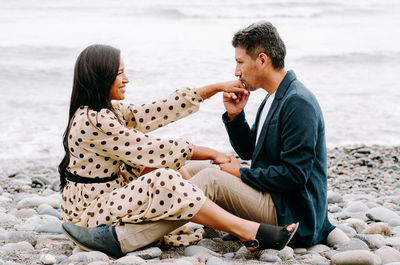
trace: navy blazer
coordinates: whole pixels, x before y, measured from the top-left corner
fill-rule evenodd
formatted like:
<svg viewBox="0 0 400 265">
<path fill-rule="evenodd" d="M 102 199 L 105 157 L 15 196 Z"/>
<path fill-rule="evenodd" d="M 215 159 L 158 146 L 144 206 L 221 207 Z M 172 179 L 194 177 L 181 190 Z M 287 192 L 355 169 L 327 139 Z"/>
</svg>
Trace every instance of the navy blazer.
<svg viewBox="0 0 400 265">
<path fill-rule="evenodd" d="M 288 71 L 278 88 L 264 124 L 258 124 L 260 114 L 269 95 L 264 100 L 258 110 L 255 123 L 250 129 L 243 112 L 230 122 L 226 112 L 222 117 L 230 139 L 230 143 L 241 159 L 247 160 L 251 159 L 251 168 L 240 168 L 241 180 L 259 191 L 270 193 L 275 204 L 279 226 L 297 222 L 301 224 L 292 242 L 292 246 L 308 246 L 316 244 L 325 239 L 334 226 L 329 222 L 327 214 L 327 162 L 323 114 L 315 97 L 302 83 L 297 80 L 293 71 Z M 263 126 L 256 146 L 256 134 L 258 126 Z"/>
</svg>

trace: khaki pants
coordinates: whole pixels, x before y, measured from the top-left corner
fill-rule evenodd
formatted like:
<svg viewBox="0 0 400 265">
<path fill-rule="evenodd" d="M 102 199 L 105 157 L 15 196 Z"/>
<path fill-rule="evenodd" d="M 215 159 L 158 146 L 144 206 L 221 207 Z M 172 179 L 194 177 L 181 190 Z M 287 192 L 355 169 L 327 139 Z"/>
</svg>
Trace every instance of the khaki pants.
<svg viewBox="0 0 400 265">
<path fill-rule="evenodd" d="M 202 189 L 206 196 L 211 200 L 229 212 L 242 218 L 265 224 L 277 225 L 277 217 L 274 204 L 269 193 L 261 192 L 249 186 L 236 177 L 222 171 L 218 167 L 214 166 L 207 162 L 190 161 L 184 168 L 193 176 L 189 181 Z M 147 245 L 159 239 L 165 235 L 188 222 L 187 220 L 171 221 L 162 220 L 155 222 L 132 224 L 127 223 L 116 227 L 116 232 L 121 246 L 122 252 L 127 253 Z"/>
</svg>

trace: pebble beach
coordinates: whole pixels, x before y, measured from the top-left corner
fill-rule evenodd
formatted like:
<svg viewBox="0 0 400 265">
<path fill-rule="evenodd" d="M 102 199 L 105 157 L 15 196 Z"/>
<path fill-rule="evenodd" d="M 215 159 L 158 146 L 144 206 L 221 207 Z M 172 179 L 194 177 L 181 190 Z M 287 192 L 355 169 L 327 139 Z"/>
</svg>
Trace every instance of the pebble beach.
<svg viewBox="0 0 400 265">
<path fill-rule="evenodd" d="M 231 235 L 192 223 L 188 223 L 187 227 L 196 233 L 201 232 L 202 238 L 194 245 L 183 247 L 154 246 L 133 252 L 118 260 L 111 260 L 103 253 L 82 251 L 66 238 L 61 231 L 61 217 L 60 206 L 61 196 L 58 190 L 59 181 L 56 164 L 50 163 L 28 163 L 21 166 L 11 165 L 12 170 L 2 170 L 0 176 L 0 265 L 39 264 L 77 264 L 104 265 L 113 264 L 117 265 L 130 264 L 167 264 L 190 265 L 198 264 L 213 265 L 258 264 L 281 264 L 350 265 L 354 264 L 365 265 L 400 265 L 400 146 L 390 147 L 378 146 L 353 145 L 329 149 L 328 154 L 328 187 L 329 219 L 337 227 L 329 236 L 326 242 L 306 248 L 292 248 L 287 246 L 282 251 L 266 250 L 250 252 Z M 243 160 L 244 165 L 249 164 Z"/>
</svg>

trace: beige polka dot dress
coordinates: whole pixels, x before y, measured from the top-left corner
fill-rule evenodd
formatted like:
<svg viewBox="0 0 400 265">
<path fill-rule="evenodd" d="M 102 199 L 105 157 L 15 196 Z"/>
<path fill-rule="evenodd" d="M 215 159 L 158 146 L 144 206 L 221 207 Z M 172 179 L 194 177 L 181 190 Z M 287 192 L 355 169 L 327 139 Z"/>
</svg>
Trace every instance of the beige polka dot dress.
<svg viewBox="0 0 400 265">
<path fill-rule="evenodd" d="M 83 226 L 92 227 L 101 224 L 116 225 L 120 223 L 138 223 L 146 221 L 191 219 L 203 205 L 205 197 L 202 191 L 194 185 L 183 179 L 177 171 L 192 155 L 192 145 L 183 139 L 162 139 L 153 137 L 147 133 L 197 111 L 202 98 L 192 89 L 186 88 L 176 91 L 165 99 L 142 105 L 129 105 L 121 103 L 113 104 L 119 118 L 106 108 L 96 112 L 84 106 L 77 110 L 71 122 L 71 127 L 68 137 L 68 145 L 71 154 L 69 167 L 67 169 L 70 173 L 86 178 L 99 179 L 117 175 L 117 179 L 103 183 L 79 183 L 68 180 L 62 192 L 62 209 L 64 221 L 68 221 Z M 141 175 L 145 167 L 157 168 L 151 172 Z"/>
</svg>

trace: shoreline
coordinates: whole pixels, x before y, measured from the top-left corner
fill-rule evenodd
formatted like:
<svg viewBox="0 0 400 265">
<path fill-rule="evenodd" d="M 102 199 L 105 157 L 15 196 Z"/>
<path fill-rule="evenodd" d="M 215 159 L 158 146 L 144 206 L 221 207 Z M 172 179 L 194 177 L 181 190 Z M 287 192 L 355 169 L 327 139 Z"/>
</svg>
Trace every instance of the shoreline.
<svg viewBox="0 0 400 265">
<path fill-rule="evenodd" d="M 342 264 L 337 261 L 350 250 L 351 256 L 343 259 L 367 258 L 371 261 L 362 264 L 384 264 L 388 257 L 400 262 L 400 146 L 391 146 L 355 144 L 335 147 L 328 150 L 328 216 L 332 223 L 350 239 L 345 244 L 342 237 L 335 239 L 337 244 L 319 244 L 313 247 L 292 249 L 288 247 L 281 251 L 266 250 L 251 254 L 236 241 L 228 240 L 232 238 L 219 231 L 211 231 L 192 224 L 189 229 L 202 231 L 203 239 L 194 246 L 174 248 L 170 247 L 155 247 L 132 253 L 123 260 L 114 263 L 101 253 L 95 252 L 81 252 L 60 233 L 60 194 L 57 190 L 59 182 L 56 161 L 58 157 L 27 160 L 23 161 L 15 159 L 0 159 L 0 242 L 0 265 L 12 260 L 16 264 L 88 264 L 97 261 L 91 265 L 123 264 L 144 263 L 156 263 L 185 265 L 204 264 L 208 265 L 219 264 L 327 264 Z M 379 259 L 381 263 L 375 261 Z"/>
</svg>

